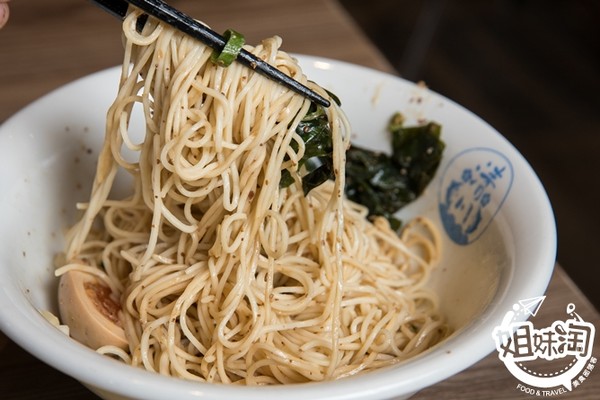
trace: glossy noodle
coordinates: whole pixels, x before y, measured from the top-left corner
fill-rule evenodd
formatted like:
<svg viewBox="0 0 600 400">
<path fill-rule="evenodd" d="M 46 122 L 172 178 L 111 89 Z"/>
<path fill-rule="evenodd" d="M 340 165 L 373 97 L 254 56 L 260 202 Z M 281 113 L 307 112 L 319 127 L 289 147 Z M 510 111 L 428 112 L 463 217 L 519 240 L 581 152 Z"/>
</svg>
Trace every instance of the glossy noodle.
<svg viewBox="0 0 600 400">
<path fill-rule="evenodd" d="M 106 133 L 89 202 L 80 205 L 82 216 L 67 235 L 66 260 L 56 271 L 58 276 L 77 270 L 93 275 L 109 288 L 119 308 L 118 323 L 125 333 L 126 345 L 100 345 L 98 351 L 151 371 L 192 380 L 253 385 L 331 380 L 397 363 L 424 351 L 447 335 L 447 328 L 438 312 L 435 297 L 424 287 L 440 253 L 437 230 L 422 217 L 407 223 L 399 237 L 382 217 L 369 222 L 366 208 L 344 198 L 344 164 L 351 131 L 344 113 L 334 104 L 326 110 L 333 134 L 335 178 L 303 195 L 299 165 L 305 145 L 294 129 L 311 107 L 310 101 L 236 63 L 223 69 L 210 61 L 212 50 L 170 28 L 149 20 L 142 33 L 136 32 L 137 13 L 133 12 L 124 21 L 125 58 L 118 93 L 107 115 Z M 247 49 L 328 98 L 328 93 L 305 77 L 295 59 L 279 49 L 282 40 L 275 36 Z M 132 193 L 121 199 L 111 193 L 119 171 L 128 173 L 132 181 Z M 146 135 L 137 143 L 129 120 L 135 109 L 144 113 Z M 283 190 L 279 185 L 282 171 L 290 170 L 296 182 Z"/>
</svg>

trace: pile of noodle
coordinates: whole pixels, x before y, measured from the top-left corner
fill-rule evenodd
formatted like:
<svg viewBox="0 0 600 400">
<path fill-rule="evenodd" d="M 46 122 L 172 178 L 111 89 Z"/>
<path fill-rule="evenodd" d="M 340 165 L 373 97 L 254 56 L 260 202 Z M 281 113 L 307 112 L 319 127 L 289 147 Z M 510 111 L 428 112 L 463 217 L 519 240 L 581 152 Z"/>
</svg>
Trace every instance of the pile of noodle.
<svg viewBox="0 0 600 400">
<path fill-rule="evenodd" d="M 125 57 L 118 94 L 108 113 L 106 133 L 89 202 L 82 205 L 83 216 L 67 235 L 66 264 L 57 270 L 57 276 L 75 269 L 95 274 L 109 286 L 121 305 L 119 316 L 128 341 L 128 349 L 104 346 L 97 350 L 151 371 L 193 380 L 254 385 L 330 380 L 390 365 L 420 353 L 443 338 L 447 329 L 437 310 L 435 298 L 423 287 L 439 255 L 437 233 L 428 221 L 419 218 L 409 223 L 399 237 L 384 219 L 367 220 L 367 209 L 344 199 L 344 164 L 350 129 L 344 115 L 335 104 L 326 110 L 333 134 L 336 179 L 323 184 L 304 196 L 297 166 L 305 147 L 294 129 L 310 107 L 310 101 L 236 63 L 224 68 L 210 62 L 212 50 L 175 30 L 149 20 L 142 33 L 136 31 L 137 12 L 132 12 L 124 22 Z M 307 80 L 294 59 L 279 49 L 281 40 L 275 36 L 248 50 L 325 96 L 327 92 Z M 146 123 L 144 140 L 135 144 L 128 126 L 134 105 L 143 108 Z M 134 181 L 132 194 L 124 199 L 110 198 L 118 170 L 128 172 Z M 297 182 L 284 190 L 279 187 L 281 170 L 290 169 Z M 135 161 L 125 159 L 125 151 L 139 155 Z"/>
</svg>

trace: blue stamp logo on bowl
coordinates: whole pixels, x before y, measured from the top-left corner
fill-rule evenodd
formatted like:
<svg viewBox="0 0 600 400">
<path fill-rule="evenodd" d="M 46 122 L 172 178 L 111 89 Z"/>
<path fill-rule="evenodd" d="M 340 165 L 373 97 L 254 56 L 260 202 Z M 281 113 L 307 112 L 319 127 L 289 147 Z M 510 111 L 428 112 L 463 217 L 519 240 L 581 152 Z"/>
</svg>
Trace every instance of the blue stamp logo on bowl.
<svg viewBox="0 0 600 400">
<path fill-rule="evenodd" d="M 494 149 L 477 147 L 464 150 L 451 159 L 444 171 L 439 190 L 439 209 L 442 222 L 446 232 L 455 243 L 462 245 L 467 245 L 477 240 L 484 232 L 490 224 L 502 206 L 511 188 L 514 176 L 512 164 L 506 156 Z"/>
</svg>

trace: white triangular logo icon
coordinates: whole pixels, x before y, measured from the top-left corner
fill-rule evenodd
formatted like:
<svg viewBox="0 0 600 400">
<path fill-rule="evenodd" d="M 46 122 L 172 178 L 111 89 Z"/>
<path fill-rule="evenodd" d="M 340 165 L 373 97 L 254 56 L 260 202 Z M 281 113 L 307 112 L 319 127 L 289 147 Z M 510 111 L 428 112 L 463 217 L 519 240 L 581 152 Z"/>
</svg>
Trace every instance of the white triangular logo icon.
<svg viewBox="0 0 600 400">
<path fill-rule="evenodd" d="M 534 317 L 535 317 L 543 302 L 544 301 L 546 296 L 538 296 L 540 297 L 535 297 L 527 299 L 519 300 L 519 304 L 523 307 L 524 312 Z"/>
</svg>

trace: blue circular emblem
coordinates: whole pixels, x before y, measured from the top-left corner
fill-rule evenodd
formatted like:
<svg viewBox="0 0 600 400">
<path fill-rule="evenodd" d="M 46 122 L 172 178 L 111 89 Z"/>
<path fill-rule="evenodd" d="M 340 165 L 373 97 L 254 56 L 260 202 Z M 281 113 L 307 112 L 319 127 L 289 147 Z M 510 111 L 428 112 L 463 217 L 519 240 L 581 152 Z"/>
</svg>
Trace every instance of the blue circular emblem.
<svg viewBox="0 0 600 400">
<path fill-rule="evenodd" d="M 502 206 L 510 191 L 513 182 L 514 174 L 512 165 L 508 158 L 495 149 L 478 147 L 464 150 L 456 155 L 445 168 L 439 188 L 439 210 L 442 222 L 446 232 L 455 243 L 462 245 L 466 245 L 478 239 L 488 227 Z"/>
</svg>

